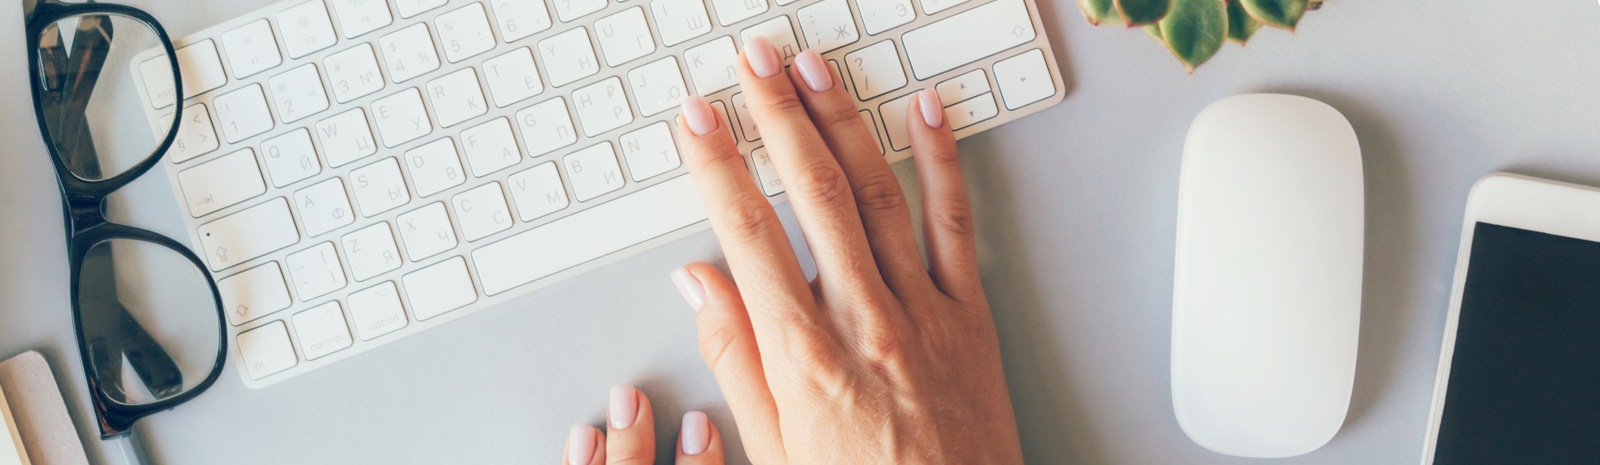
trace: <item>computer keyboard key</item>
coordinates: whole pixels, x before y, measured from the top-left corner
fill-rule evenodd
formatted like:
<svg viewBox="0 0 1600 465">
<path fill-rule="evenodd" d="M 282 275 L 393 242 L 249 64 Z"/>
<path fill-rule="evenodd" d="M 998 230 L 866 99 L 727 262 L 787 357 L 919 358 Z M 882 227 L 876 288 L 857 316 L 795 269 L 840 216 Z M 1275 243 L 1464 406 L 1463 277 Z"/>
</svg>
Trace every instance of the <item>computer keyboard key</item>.
<svg viewBox="0 0 1600 465">
<path fill-rule="evenodd" d="M 348 283 L 332 242 L 323 242 L 304 250 L 290 254 L 285 260 L 289 270 L 290 280 L 294 287 L 295 293 L 304 303 L 345 287 Z"/>
<path fill-rule="evenodd" d="M 896 47 L 892 41 L 884 41 L 850 52 L 845 58 L 853 86 L 860 101 L 867 101 L 884 94 L 904 87 L 908 82 Z"/>
<path fill-rule="evenodd" d="M 982 69 L 976 69 L 955 77 L 939 82 L 936 86 L 936 91 L 941 101 L 947 108 L 971 98 L 991 91 L 986 72 Z"/>
<path fill-rule="evenodd" d="M 464 183 L 466 179 L 455 144 L 450 138 L 444 138 L 423 145 L 408 151 L 403 156 L 410 174 L 411 179 L 419 197 L 427 197 Z"/>
<path fill-rule="evenodd" d="M 240 354 L 249 376 L 254 380 L 259 380 L 293 367 L 299 363 L 283 321 L 278 320 L 239 334 L 237 338 Z"/>
<path fill-rule="evenodd" d="M 946 115 L 953 130 L 959 130 L 994 117 L 998 115 L 998 109 L 992 93 L 986 93 L 945 108 Z"/>
<path fill-rule="evenodd" d="M 308 237 L 315 237 L 353 223 L 355 217 L 345 187 L 339 178 L 330 178 L 294 192 L 293 198 L 302 224 Z"/>
<path fill-rule="evenodd" d="M 441 127 L 450 127 L 486 113 L 488 109 L 475 69 L 468 67 L 429 81 L 426 86 L 434 113 Z"/>
<path fill-rule="evenodd" d="M 265 140 L 261 147 L 264 164 L 275 188 L 281 188 L 321 173 L 321 167 L 308 130 L 304 128 L 297 128 L 287 133 Z"/>
<path fill-rule="evenodd" d="M 227 82 L 227 76 L 223 69 L 220 56 L 213 41 L 208 39 L 194 43 L 176 50 L 176 55 L 183 84 L 184 99 L 221 87 Z M 155 75 L 164 79 L 167 87 L 171 86 L 170 70 L 161 68 L 168 65 L 158 64 L 153 73 L 147 73 L 146 86 L 151 95 L 156 95 L 160 86 L 152 87 L 148 76 Z M 171 103 L 172 99 L 151 99 L 155 102 Z"/>
<path fill-rule="evenodd" d="M 205 104 L 195 104 L 183 109 L 182 113 L 183 121 L 178 125 L 177 134 L 167 152 L 167 156 L 175 163 L 180 163 L 215 150 L 219 147 L 219 142 L 215 132 L 210 114 Z M 170 127 L 172 115 L 166 115 L 160 121 L 161 127 Z"/>
<path fill-rule="evenodd" d="M 862 23 L 868 35 L 876 35 L 902 25 L 912 22 L 916 17 L 910 0 L 855 0 L 858 10 L 862 17 Z M 960 35 L 953 35 L 948 38 L 954 40 L 961 40 L 965 38 Z"/>
<path fill-rule="evenodd" d="M 906 50 L 906 56 L 915 78 L 922 81 L 967 64 L 1033 41 L 1037 35 L 1024 0 L 996 0 L 990 3 L 978 6 L 905 33 L 901 40 Z"/>
<path fill-rule="evenodd" d="M 403 276 L 402 281 L 413 312 L 418 320 L 426 320 L 477 301 L 478 297 L 464 259 L 457 256 Z"/>
<path fill-rule="evenodd" d="M 384 79 L 379 69 L 378 61 L 371 45 L 363 43 L 346 50 L 335 53 L 325 58 L 324 67 L 328 74 L 329 82 L 336 100 L 341 103 L 346 103 L 380 90 L 385 86 Z"/>
<path fill-rule="evenodd" d="M 557 16 L 561 22 L 570 22 L 578 18 L 604 9 L 608 4 L 607 0 L 551 0 Z"/>
<path fill-rule="evenodd" d="M 275 76 L 268 80 L 280 121 L 287 123 L 301 119 L 329 108 L 329 102 L 316 66 L 308 63 Z"/>
<path fill-rule="evenodd" d="M 473 3 L 440 15 L 434 21 L 440 36 L 440 41 L 448 62 L 455 63 L 490 50 L 496 46 L 496 41 L 491 29 L 486 11 L 481 3 Z"/>
<path fill-rule="evenodd" d="M 393 281 L 388 281 L 352 294 L 347 298 L 353 324 L 358 335 L 364 342 L 406 327 L 408 323 L 398 290 Z"/>
<path fill-rule="evenodd" d="M 403 263 L 392 232 L 387 222 L 379 222 L 341 236 L 340 242 L 350 267 L 350 274 L 357 281 L 364 281 L 401 267 Z"/>
<path fill-rule="evenodd" d="M 539 42 L 538 48 L 551 86 L 561 87 L 583 78 L 596 74 L 599 70 L 599 64 L 587 32 L 582 26 L 547 38 Z M 558 4 L 566 0 L 555 0 Z"/>
<path fill-rule="evenodd" d="M 697 93 L 701 95 L 708 95 L 739 84 L 735 64 L 738 58 L 738 53 L 732 38 L 728 36 L 723 36 L 686 50 L 684 54 L 685 62 Z"/>
<path fill-rule="evenodd" d="M 267 192 L 253 149 L 245 148 L 184 170 L 178 174 L 178 182 L 191 215 L 198 218 Z"/>
<path fill-rule="evenodd" d="M 425 23 L 418 23 L 380 37 L 379 43 L 391 82 L 399 83 L 438 69 L 440 64 L 431 36 Z"/>
<path fill-rule="evenodd" d="M 750 39 L 756 36 L 765 36 L 786 64 L 792 62 L 793 57 L 802 51 L 791 24 L 787 16 L 781 15 L 746 28 L 741 31 L 741 42 L 747 45 Z"/>
<path fill-rule="evenodd" d="M 285 50 L 291 59 L 297 59 L 333 45 L 338 40 L 324 3 L 319 0 L 312 0 L 290 8 L 279 13 L 276 17 L 279 28 L 282 33 Z"/>
<path fill-rule="evenodd" d="M 721 26 L 729 26 L 744 20 L 749 19 L 767 11 L 769 7 L 767 0 L 711 0 Z"/>
<path fill-rule="evenodd" d="M 271 27 L 266 19 L 261 19 L 221 34 L 222 45 L 235 79 L 242 79 L 279 65 L 282 61 Z"/>
<path fill-rule="evenodd" d="M 515 115 L 525 145 L 529 156 L 536 157 L 570 145 L 577 141 L 577 134 L 563 98 L 558 97 L 518 111 Z"/>
<path fill-rule="evenodd" d="M 925 15 L 932 15 L 965 3 L 969 0 L 921 0 L 921 4 Z"/>
<path fill-rule="evenodd" d="M 349 347 L 353 344 L 339 301 L 330 301 L 293 315 L 292 322 L 301 347 L 307 360 L 313 360 Z"/>
<path fill-rule="evenodd" d="M 687 93 L 682 73 L 675 57 L 668 56 L 628 71 L 628 80 L 639 108 L 639 113 L 644 116 L 651 116 L 677 107 Z"/>
<path fill-rule="evenodd" d="M 220 271 L 294 244 L 298 242 L 300 237 L 289 208 L 286 198 L 279 197 L 248 208 L 216 220 L 200 225 L 196 230 L 203 248 L 198 253 L 206 257 L 212 271 Z"/>
<path fill-rule="evenodd" d="M 666 122 L 658 122 L 620 136 L 619 142 L 631 176 L 634 181 L 642 181 L 668 172 L 681 166 L 681 161 L 669 128 Z"/>
<path fill-rule="evenodd" d="M 762 189 L 764 194 L 770 197 L 783 193 L 785 189 L 777 172 L 775 165 L 770 158 L 770 154 L 765 147 L 760 147 L 753 150 L 751 154 L 751 164 L 755 166 L 758 184 Z"/>
<path fill-rule="evenodd" d="M 223 309 L 230 324 L 238 326 L 290 306 L 292 302 L 287 286 L 278 262 L 270 262 L 231 276 L 217 280 L 217 287 L 223 302 Z"/>
<path fill-rule="evenodd" d="M 502 40 L 508 43 L 522 39 L 547 29 L 552 25 L 551 19 L 542 1 L 510 0 L 491 0 L 491 5 Z"/>
<path fill-rule="evenodd" d="M 918 94 L 912 93 L 883 103 L 879 107 L 879 113 L 884 122 L 890 146 L 895 151 L 901 151 L 910 147 L 910 139 L 906 120 L 910 102 Z"/>
<path fill-rule="evenodd" d="M 804 36 L 805 45 L 809 48 L 817 49 L 819 53 L 826 53 L 858 41 L 860 37 L 852 14 L 846 0 L 824 0 L 817 3 L 800 8 L 796 17 Z"/>
<path fill-rule="evenodd" d="M 411 197 L 405 183 L 397 159 L 389 157 L 351 171 L 349 175 L 352 191 L 358 207 L 364 217 L 371 217 L 409 203 Z"/>
<path fill-rule="evenodd" d="M 507 185 L 521 221 L 528 222 L 563 209 L 570 203 L 554 162 L 547 162 L 511 175 L 507 180 Z"/>
<path fill-rule="evenodd" d="M 503 192 L 498 182 L 491 182 L 453 196 L 451 200 L 460 226 L 463 238 L 470 243 L 512 227 L 514 222 Z"/>
<path fill-rule="evenodd" d="M 397 12 L 403 18 L 410 18 L 422 13 L 445 5 L 449 0 L 394 0 Z"/>
<path fill-rule="evenodd" d="M 1054 96 L 1056 91 L 1049 68 L 1041 49 L 1033 49 L 995 63 L 994 68 L 997 82 L 1008 110 L 1014 110 L 1035 102 Z"/>
<path fill-rule="evenodd" d="M 545 89 L 538 72 L 531 50 L 526 47 L 521 47 L 485 61 L 482 66 L 485 80 L 494 103 L 498 107 L 505 107 L 537 95 Z"/>
<path fill-rule="evenodd" d="M 594 24 L 597 39 L 608 66 L 615 67 L 654 52 L 656 47 L 643 13 L 642 7 L 633 7 L 599 19 Z"/>
<path fill-rule="evenodd" d="M 454 230 L 442 202 L 435 202 L 399 216 L 396 225 L 402 242 L 406 249 L 406 257 L 415 263 L 456 247 L 458 243 Z"/>
<path fill-rule="evenodd" d="M 745 99 L 742 93 L 735 93 L 732 98 L 732 103 L 736 118 L 746 141 L 753 142 L 760 140 L 761 137 L 756 123 L 746 104 Z"/>
<path fill-rule="evenodd" d="M 634 113 L 630 109 L 621 80 L 616 77 L 611 77 L 573 91 L 572 96 L 578 117 L 585 136 L 594 137 L 632 122 Z"/>
<path fill-rule="evenodd" d="M 364 109 L 355 108 L 320 121 L 314 127 L 320 141 L 326 158 L 330 167 L 338 167 L 375 153 L 377 149 Z"/>
<path fill-rule="evenodd" d="M 461 144 L 474 177 L 482 177 L 516 165 L 521 161 L 521 152 L 512 133 L 511 125 L 507 117 L 493 119 L 471 128 L 464 130 L 461 134 Z"/>
<path fill-rule="evenodd" d="M 251 84 L 244 87 L 216 97 L 212 101 L 226 141 L 230 144 L 238 143 L 250 137 L 266 132 L 275 125 L 260 84 Z"/>
<path fill-rule="evenodd" d="M 372 108 L 376 116 L 376 126 L 386 148 L 393 148 L 426 135 L 432 132 L 432 124 L 427 115 L 419 90 L 415 88 L 408 88 L 397 93 L 377 100 L 372 103 Z"/>
<path fill-rule="evenodd" d="M 610 142 L 603 142 L 565 156 L 564 162 L 576 199 L 581 202 L 592 200 L 602 195 L 622 188 L 624 184 L 623 176 L 617 161 L 615 151 Z"/>
<path fill-rule="evenodd" d="M 345 38 L 354 38 L 389 25 L 392 21 L 392 17 L 386 1 L 366 0 L 328 0 L 332 7 L 338 19 L 341 30 Z"/>
<path fill-rule="evenodd" d="M 710 19 L 703 0 L 652 0 L 650 4 L 663 45 L 670 47 L 711 32 Z"/>
</svg>

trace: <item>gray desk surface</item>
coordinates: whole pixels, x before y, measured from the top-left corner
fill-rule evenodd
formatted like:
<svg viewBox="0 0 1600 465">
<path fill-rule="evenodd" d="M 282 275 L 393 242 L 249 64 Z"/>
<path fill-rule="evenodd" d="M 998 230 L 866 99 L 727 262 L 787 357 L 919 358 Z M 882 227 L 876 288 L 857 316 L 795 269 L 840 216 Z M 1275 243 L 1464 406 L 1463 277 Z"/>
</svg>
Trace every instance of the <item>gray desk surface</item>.
<svg viewBox="0 0 1600 465">
<path fill-rule="evenodd" d="M 1088 27 L 1070 0 L 1040 0 L 1046 23 L 1073 88 L 1063 105 L 963 141 L 964 164 L 977 210 L 984 278 L 1003 341 L 1004 358 L 1029 464 L 1251 463 L 1212 453 L 1188 441 L 1174 421 L 1168 389 L 1169 323 L 1175 204 L 1182 142 L 1191 118 L 1208 102 L 1237 93 L 1269 91 L 1300 94 L 1324 100 L 1348 115 L 1362 141 L 1367 173 L 1367 272 L 1356 387 L 1347 423 L 1331 444 L 1311 454 L 1278 463 L 1417 463 L 1465 198 L 1473 180 L 1497 169 L 1600 185 L 1600 6 L 1591 0 L 1548 0 L 1539 2 L 1334 0 L 1307 18 L 1298 34 L 1265 30 L 1246 49 L 1232 44 L 1192 77 L 1141 31 Z M 156 463 L 555 463 L 569 423 L 601 423 L 608 384 L 636 383 L 654 397 L 664 441 L 675 437 L 677 415 L 688 409 L 707 409 L 731 439 L 733 425 L 712 378 L 697 356 L 691 317 L 666 275 L 687 260 L 717 260 L 717 243 L 706 232 L 262 391 L 245 390 L 231 366 L 216 387 L 193 402 L 143 421 L 138 431 Z M 49 358 L 93 457 L 100 450 L 70 330 L 63 231 L 55 182 L 33 119 L 22 110 L 29 100 L 19 7 L 1 8 L 0 91 L 13 110 L 0 134 L 7 147 L 0 168 L 0 356 L 38 348 Z M 268 4 L 271 0 L 216 0 L 199 9 L 183 1 L 137 0 L 177 37 Z M 181 234 L 175 205 L 152 201 L 135 223 Z M 149 176 L 129 188 L 154 200 L 167 192 L 164 176 Z M 901 164 L 903 182 L 915 182 Z"/>
</svg>

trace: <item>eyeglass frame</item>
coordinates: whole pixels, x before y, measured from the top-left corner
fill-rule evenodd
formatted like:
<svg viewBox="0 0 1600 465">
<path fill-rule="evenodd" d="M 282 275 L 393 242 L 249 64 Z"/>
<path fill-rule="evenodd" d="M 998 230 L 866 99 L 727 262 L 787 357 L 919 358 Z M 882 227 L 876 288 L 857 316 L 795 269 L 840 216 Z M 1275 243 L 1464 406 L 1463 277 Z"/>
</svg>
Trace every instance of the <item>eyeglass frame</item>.
<svg viewBox="0 0 1600 465">
<path fill-rule="evenodd" d="M 221 296 L 215 280 L 202 260 L 182 243 L 155 232 L 111 222 L 105 216 L 105 199 L 158 164 L 175 141 L 182 118 L 182 80 L 174 46 L 164 28 L 148 13 L 130 6 L 101 3 L 65 3 L 58 0 L 37 0 L 30 11 L 25 12 L 30 86 L 32 91 L 34 111 L 57 175 L 58 185 L 63 197 L 63 210 L 67 236 L 72 311 L 76 337 L 102 439 L 124 436 L 130 433 L 134 422 L 149 415 L 175 407 L 205 392 L 221 376 L 227 353 L 226 323 Z M 209 375 L 189 390 L 172 397 L 141 405 L 132 405 L 115 401 L 101 387 L 85 336 L 80 295 L 80 280 L 85 257 L 93 247 L 115 239 L 127 239 L 160 245 L 179 253 L 195 266 L 207 280 L 218 319 L 218 346 L 216 358 Z M 46 28 L 65 18 L 95 14 L 116 15 L 139 21 L 156 33 L 166 53 L 173 77 L 174 117 L 165 137 L 146 159 L 117 175 L 101 180 L 85 180 L 70 169 L 56 144 L 42 101 L 46 91 L 42 86 L 40 42 Z"/>
</svg>

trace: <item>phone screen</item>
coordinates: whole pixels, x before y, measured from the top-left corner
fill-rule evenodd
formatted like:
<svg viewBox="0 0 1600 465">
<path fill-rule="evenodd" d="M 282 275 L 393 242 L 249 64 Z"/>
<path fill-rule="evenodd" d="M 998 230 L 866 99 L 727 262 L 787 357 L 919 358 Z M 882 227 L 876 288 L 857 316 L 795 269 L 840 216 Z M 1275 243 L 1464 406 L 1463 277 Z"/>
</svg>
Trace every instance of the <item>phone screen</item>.
<svg viewBox="0 0 1600 465">
<path fill-rule="evenodd" d="M 1600 464 L 1600 243 L 1480 222 L 1475 227 L 1435 455 L 1434 464 Z"/>
</svg>

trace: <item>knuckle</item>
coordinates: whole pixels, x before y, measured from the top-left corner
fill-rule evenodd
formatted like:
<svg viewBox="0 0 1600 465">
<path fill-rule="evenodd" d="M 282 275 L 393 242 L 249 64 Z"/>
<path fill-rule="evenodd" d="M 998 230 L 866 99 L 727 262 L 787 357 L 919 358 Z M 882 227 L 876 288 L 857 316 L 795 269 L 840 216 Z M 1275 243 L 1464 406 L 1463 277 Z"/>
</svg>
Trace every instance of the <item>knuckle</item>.
<svg viewBox="0 0 1600 465">
<path fill-rule="evenodd" d="M 722 165 L 731 170 L 744 170 L 743 158 L 737 150 L 722 143 L 711 143 L 697 148 L 698 156 L 686 157 L 697 171 L 705 171 Z"/>
<path fill-rule="evenodd" d="M 803 118 L 806 113 L 804 105 L 797 94 L 792 90 L 771 92 L 756 105 L 754 109 L 762 114 L 779 117 L 798 117 Z"/>
<path fill-rule="evenodd" d="M 723 366 L 727 361 L 726 357 L 737 341 L 737 334 L 725 327 L 720 326 L 713 330 L 702 333 L 698 339 L 698 346 L 704 360 L 714 373 L 724 373 Z"/>
<path fill-rule="evenodd" d="M 959 165 L 959 152 L 954 143 L 953 136 L 945 143 L 937 144 L 930 148 L 929 155 L 934 163 L 942 165 Z"/>
<path fill-rule="evenodd" d="M 871 360 L 882 362 L 900 360 L 904 358 L 905 352 L 903 337 L 882 327 L 868 327 L 859 337 L 858 343 L 865 357 Z"/>
<path fill-rule="evenodd" d="M 793 189 L 794 194 L 810 202 L 826 205 L 835 205 L 844 201 L 849 195 L 848 183 L 842 170 L 838 166 L 825 162 L 817 162 L 801 170 L 796 179 L 796 184 Z"/>
<path fill-rule="evenodd" d="M 962 235 L 969 235 L 973 233 L 973 220 L 971 210 L 964 204 L 959 204 L 936 209 L 932 217 L 938 227 L 951 233 Z"/>
<path fill-rule="evenodd" d="M 638 445 L 629 445 L 631 446 L 617 448 L 606 451 L 606 459 L 607 465 L 646 465 L 653 464 L 655 459 L 653 451 L 648 451 Z"/>
<path fill-rule="evenodd" d="M 831 111 L 821 112 L 816 116 L 818 124 L 822 127 L 836 134 L 853 129 L 864 124 L 859 113 L 853 105 L 840 105 L 836 111 Z"/>
<path fill-rule="evenodd" d="M 777 220 L 771 206 L 764 199 L 751 197 L 731 201 L 724 209 L 722 222 L 726 232 L 736 241 L 741 241 L 759 237 L 771 231 L 777 224 Z"/>
<path fill-rule="evenodd" d="M 897 179 L 887 170 L 873 170 L 873 172 L 860 179 L 855 190 L 856 200 L 863 213 L 884 212 L 899 210 L 906 206 L 906 200 Z"/>
</svg>

